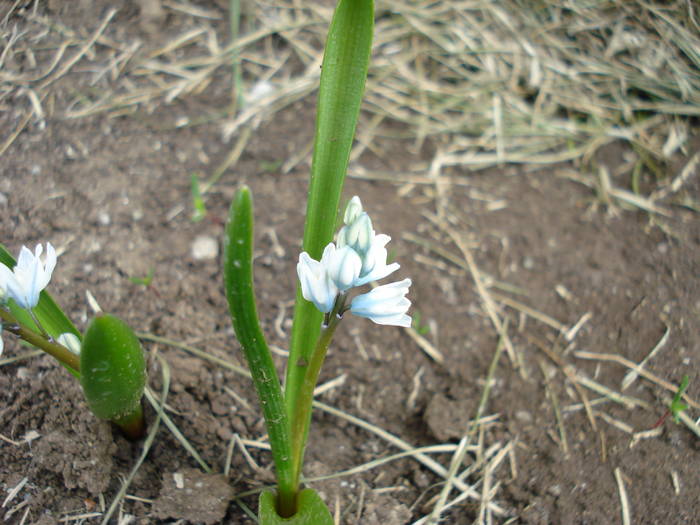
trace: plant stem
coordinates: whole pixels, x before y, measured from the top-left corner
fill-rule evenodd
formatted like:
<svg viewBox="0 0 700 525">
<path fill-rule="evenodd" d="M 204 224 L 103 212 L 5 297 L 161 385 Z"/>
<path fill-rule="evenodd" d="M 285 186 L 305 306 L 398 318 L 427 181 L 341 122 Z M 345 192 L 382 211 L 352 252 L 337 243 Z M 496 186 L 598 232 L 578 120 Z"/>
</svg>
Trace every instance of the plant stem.
<svg viewBox="0 0 700 525">
<path fill-rule="evenodd" d="M 324 361 L 328 348 L 340 319 L 339 315 L 332 313 L 328 325 L 323 325 L 298 391 L 297 400 L 292 410 L 292 414 L 290 418 L 291 425 L 292 457 L 292 479 L 298 490 L 306 442 L 310 425 L 313 393 L 317 383 L 321 367 Z"/>
<path fill-rule="evenodd" d="M 112 422 L 119 427 L 128 439 L 132 441 L 138 440 L 144 437 L 146 433 L 146 428 L 141 401 L 140 400 L 135 410 L 121 418 L 113 419 Z"/>
<path fill-rule="evenodd" d="M 70 370 L 75 373 L 79 373 L 80 369 L 80 360 L 79 356 L 73 353 L 63 346 L 48 339 L 40 334 L 28 329 L 20 324 L 16 318 L 7 310 L 0 308 L 0 317 L 3 322 L 3 328 L 19 337 L 34 346 L 44 351 L 55 358 Z"/>
</svg>

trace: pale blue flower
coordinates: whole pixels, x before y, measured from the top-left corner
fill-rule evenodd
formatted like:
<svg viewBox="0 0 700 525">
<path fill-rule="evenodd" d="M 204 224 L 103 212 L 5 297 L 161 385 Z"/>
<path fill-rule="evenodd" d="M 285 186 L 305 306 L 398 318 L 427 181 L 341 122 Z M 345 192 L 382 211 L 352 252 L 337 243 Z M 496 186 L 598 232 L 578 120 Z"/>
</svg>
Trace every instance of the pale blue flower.
<svg viewBox="0 0 700 525">
<path fill-rule="evenodd" d="M 54 248 L 51 244 L 47 243 L 45 263 L 40 260 L 43 249 L 41 244 L 37 245 L 33 254 L 25 245 L 21 249 L 17 263 L 13 270 L 4 265 L 0 264 L 0 287 L 8 297 L 14 299 L 19 306 L 26 309 L 34 308 L 38 302 L 40 293 L 48 284 L 56 264 L 57 258 Z"/>
<path fill-rule="evenodd" d="M 362 262 L 358 254 L 351 248 L 347 246 L 337 249 L 333 243 L 329 243 L 324 252 L 321 263 L 325 267 L 329 277 L 333 282 L 339 291 L 343 292 L 356 285 L 356 281 L 359 277 L 362 266 Z"/>
<path fill-rule="evenodd" d="M 400 268 L 398 263 L 386 264 L 387 254 L 386 245 L 390 240 L 389 236 L 382 234 L 375 234 L 370 217 L 363 209 L 359 197 L 354 196 L 348 204 L 345 211 L 344 218 L 345 225 L 339 232 L 337 238 L 338 248 L 349 246 L 359 255 L 362 265 L 360 272 L 353 286 L 360 286 L 384 278 Z"/>
<path fill-rule="evenodd" d="M 351 223 L 363 212 L 363 208 L 359 196 L 354 196 L 350 201 L 346 207 L 344 215 L 344 222 L 346 225 Z"/>
<path fill-rule="evenodd" d="M 57 342 L 69 350 L 76 355 L 80 355 L 81 347 L 81 342 L 79 338 L 74 334 L 70 332 L 61 334 L 57 339 Z"/>
<path fill-rule="evenodd" d="M 355 286 L 359 286 L 382 279 L 386 277 L 400 268 L 399 263 L 386 264 L 388 254 L 385 246 L 391 239 L 388 235 L 382 234 L 378 234 L 372 240 L 372 244 L 362 260 L 362 267 L 359 277 L 355 282 Z"/>
<path fill-rule="evenodd" d="M 328 274 L 327 268 L 328 258 L 330 254 L 330 250 L 335 251 L 335 246 L 331 243 L 326 248 L 320 262 L 313 259 L 305 252 L 301 252 L 297 266 L 297 272 L 301 284 L 303 297 L 308 301 L 313 302 L 318 309 L 324 313 L 330 312 L 332 308 L 339 291 L 337 287 Z"/>
<path fill-rule="evenodd" d="M 367 318 L 378 324 L 410 327 L 412 320 L 406 313 L 412 303 L 405 297 L 412 282 L 409 278 L 404 280 L 377 287 L 367 293 L 356 296 L 352 301 L 350 311 L 356 315 Z"/>
<path fill-rule="evenodd" d="M 371 220 L 367 213 L 363 212 L 358 215 L 354 221 L 341 228 L 337 237 L 338 248 L 349 246 L 358 253 L 361 257 L 367 253 L 371 246 L 375 233 L 373 229 Z"/>
<path fill-rule="evenodd" d="M 385 278 L 400 268 L 398 263 L 387 264 L 387 251 L 386 246 L 390 239 L 389 235 L 375 234 L 370 217 L 363 209 L 359 197 L 355 196 L 347 205 L 344 215 L 344 225 L 338 233 L 337 245 L 331 242 L 326 246 L 320 261 L 313 260 L 305 251 L 301 254 L 297 268 L 303 296 L 306 300 L 313 302 L 322 313 L 331 312 L 339 296 L 343 296 L 352 288 Z M 401 326 L 410 326 L 411 320 L 406 312 L 411 303 L 405 297 L 411 282 L 407 279 L 401 282 L 379 287 L 368 293 L 357 296 L 352 302 L 350 310 L 360 316 L 367 317 L 380 324 L 389 324 Z M 347 300 L 343 297 L 338 303 L 339 315 L 347 310 L 343 306 Z"/>
</svg>

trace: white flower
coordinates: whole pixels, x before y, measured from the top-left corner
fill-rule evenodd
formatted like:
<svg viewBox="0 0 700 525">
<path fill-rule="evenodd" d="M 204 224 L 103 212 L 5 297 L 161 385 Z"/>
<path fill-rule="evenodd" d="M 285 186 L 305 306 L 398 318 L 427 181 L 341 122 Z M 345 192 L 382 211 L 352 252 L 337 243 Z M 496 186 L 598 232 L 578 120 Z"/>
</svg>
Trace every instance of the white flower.
<svg viewBox="0 0 700 525">
<path fill-rule="evenodd" d="M 359 197 L 355 196 L 347 205 L 343 219 L 345 224 L 338 233 L 337 245 L 331 242 L 326 246 L 320 261 L 312 260 L 306 251 L 301 254 L 297 268 L 303 296 L 306 300 L 313 302 L 322 313 L 331 312 L 339 295 L 343 295 L 352 288 L 382 279 L 399 269 L 399 264 L 394 263 L 387 265 L 387 251 L 385 247 L 390 240 L 389 235 L 375 234 L 370 217 L 363 209 Z M 366 294 L 359 295 L 352 301 L 350 310 L 358 315 L 369 318 L 379 324 L 410 326 L 411 319 L 406 312 L 411 303 L 405 297 L 412 281 L 407 279 L 397 283 L 381 286 Z M 338 304 L 339 316 L 347 309 L 342 306 L 346 303 L 344 296 Z"/>
<path fill-rule="evenodd" d="M 321 262 L 327 272 L 329 277 L 333 282 L 339 291 L 343 292 L 356 285 L 355 283 L 359 276 L 362 266 L 362 262 L 359 256 L 351 247 L 347 246 L 337 249 L 333 243 L 329 243 L 324 252 Z"/>
<path fill-rule="evenodd" d="M 57 260 L 55 250 L 51 244 L 47 243 L 46 257 L 45 264 L 42 264 L 40 257 L 43 251 L 42 244 L 37 245 L 34 254 L 27 248 L 23 246 L 20 252 L 16 266 L 11 270 L 7 266 L 0 264 L 0 288 L 22 308 L 29 309 L 37 305 L 40 292 L 48 285 Z"/>
<path fill-rule="evenodd" d="M 410 327 L 412 320 L 406 313 L 411 303 L 405 296 L 408 292 L 411 282 L 410 278 L 404 280 L 385 285 L 379 286 L 367 293 L 355 297 L 351 304 L 350 311 L 356 315 L 368 318 L 378 324 Z"/>
<path fill-rule="evenodd" d="M 344 215 L 344 222 L 346 225 L 351 223 L 363 212 L 363 208 L 359 196 L 354 196 L 350 201 L 346 207 Z"/>
<path fill-rule="evenodd" d="M 355 286 L 360 286 L 370 282 L 382 279 L 400 268 L 399 263 L 386 264 L 387 254 L 386 245 L 391 239 L 388 235 L 382 234 L 378 234 L 372 239 L 372 243 L 368 251 L 362 261 L 362 267 L 359 277 L 355 282 Z"/>
<path fill-rule="evenodd" d="M 337 241 L 339 248 L 346 246 L 350 247 L 358 253 L 361 257 L 370 249 L 372 241 L 375 235 L 370 218 L 367 213 L 363 212 L 350 223 L 345 226 L 339 231 Z"/>
<path fill-rule="evenodd" d="M 70 350 L 73 354 L 80 355 L 81 347 L 81 343 L 79 338 L 75 334 L 68 332 L 60 335 L 57 339 L 57 343 L 58 343 Z"/>
<path fill-rule="evenodd" d="M 333 307 L 338 292 L 338 288 L 330 278 L 327 269 L 324 265 L 327 261 L 329 249 L 335 250 L 335 246 L 331 243 L 326 248 L 320 262 L 311 258 L 306 251 L 300 254 L 297 270 L 302 289 L 302 294 L 305 299 L 314 303 L 319 310 L 324 313 L 330 312 Z"/>
<path fill-rule="evenodd" d="M 386 245 L 390 240 L 389 236 L 382 234 L 376 235 L 373 229 L 371 220 L 367 213 L 363 211 L 362 205 L 359 197 L 354 196 L 346 207 L 344 218 L 345 226 L 339 231 L 337 240 L 338 248 L 349 246 L 359 255 L 362 265 L 359 275 L 352 286 L 360 286 L 383 278 L 397 270 L 400 266 L 396 263 L 386 264 L 387 254 Z"/>
</svg>

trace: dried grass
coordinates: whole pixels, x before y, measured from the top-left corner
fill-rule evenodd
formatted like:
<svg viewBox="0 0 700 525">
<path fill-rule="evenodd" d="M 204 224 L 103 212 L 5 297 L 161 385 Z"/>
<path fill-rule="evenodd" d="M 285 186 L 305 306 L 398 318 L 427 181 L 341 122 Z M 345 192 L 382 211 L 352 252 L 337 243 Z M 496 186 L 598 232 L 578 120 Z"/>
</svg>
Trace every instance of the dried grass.
<svg viewBox="0 0 700 525">
<path fill-rule="evenodd" d="M 368 148 L 381 148 L 376 139 L 410 137 L 418 148 L 429 138 L 441 144 L 433 166 L 438 172 L 455 165 L 477 169 L 504 163 L 552 163 L 581 158 L 588 160 L 604 143 L 626 140 L 653 159 L 664 160 L 684 145 L 689 130 L 688 117 L 700 115 L 700 41 L 693 3 L 543 1 L 534 6 L 511 0 L 497 2 L 401 0 L 377 3 L 377 28 L 364 108 L 369 121 L 362 129 L 354 156 Z M 216 12 L 187 3 L 170 1 L 165 6 L 183 20 L 182 31 L 156 50 L 146 51 L 141 42 L 119 43 L 110 36 L 111 10 L 91 34 L 55 23 L 31 9 L 10 8 L 0 28 L 0 104 L 5 105 L 33 94 L 39 99 L 77 64 L 90 66 L 89 86 L 77 84 L 72 101 L 59 110 L 64 117 L 78 118 L 105 111 L 120 114 L 155 108 L 193 94 L 205 93 L 220 81 L 230 84 L 230 71 L 239 58 L 245 94 L 235 93 L 233 99 L 249 99 L 236 115 L 222 124 L 225 138 L 237 134 L 242 126 L 256 125 L 290 103 L 311 94 L 318 85 L 320 56 L 331 9 L 317 6 L 301 9 L 293 2 L 257 3 L 244 13 L 242 36 L 227 45 L 222 43 L 225 27 Z M 260 81 L 269 85 L 267 96 L 251 101 L 252 88 Z M 272 39 L 285 40 L 288 49 L 282 53 Z M 213 110 L 210 118 L 221 118 L 227 113 Z"/>
</svg>

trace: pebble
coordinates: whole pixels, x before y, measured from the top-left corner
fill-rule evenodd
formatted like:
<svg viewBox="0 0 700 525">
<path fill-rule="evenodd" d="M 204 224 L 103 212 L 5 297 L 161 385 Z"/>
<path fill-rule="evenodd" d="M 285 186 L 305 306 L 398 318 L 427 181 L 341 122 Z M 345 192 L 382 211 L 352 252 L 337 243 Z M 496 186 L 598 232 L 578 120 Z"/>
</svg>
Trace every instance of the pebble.
<svg viewBox="0 0 700 525">
<path fill-rule="evenodd" d="M 194 241 L 191 247 L 191 252 L 194 259 L 199 260 L 208 260 L 216 258 L 218 254 L 218 244 L 215 238 L 208 236 L 198 236 Z"/>
<path fill-rule="evenodd" d="M 516 419 L 520 421 L 522 423 L 528 424 L 532 422 L 533 421 L 533 417 L 530 412 L 524 410 L 520 410 L 515 413 L 515 415 Z"/>
<path fill-rule="evenodd" d="M 559 497 L 560 496 L 562 492 L 562 488 L 559 484 L 555 484 L 547 489 L 548 493 L 555 497 Z"/>
</svg>

